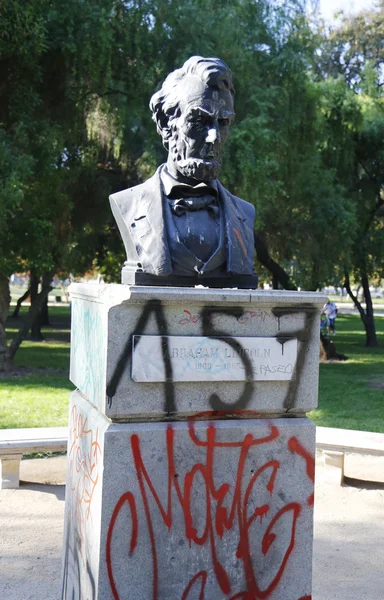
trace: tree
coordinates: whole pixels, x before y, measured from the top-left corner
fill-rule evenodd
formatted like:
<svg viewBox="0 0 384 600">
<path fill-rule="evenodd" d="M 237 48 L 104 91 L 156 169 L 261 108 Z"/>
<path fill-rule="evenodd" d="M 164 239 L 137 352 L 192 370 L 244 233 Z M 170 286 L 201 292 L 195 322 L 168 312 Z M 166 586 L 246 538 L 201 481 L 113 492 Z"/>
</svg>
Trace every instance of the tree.
<svg viewBox="0 0 384 600">
<path fill-rule="evenodd" d="M 383 244 L 384 228 L 375 217 L 383 203 L 382 192 L 384 181 L 383 103 L 382 76 L 384 55 L 382 43 L 384 5 L 381 1 L 378 11 L 364 12 L 351 19 L 345 18 L 340 28 L 332 31 L 324 39 L 315 70 L 318 80 L 325 80 L 325 108 L 328 125 L 328 142 L 325 157 L 327 164 L 335 167 L 338 180 L 343 187 L 356 216 L 354 228 L 351 232 L 351 250 L 344 260 L 344 283 L 361 316 L 366 332 L 366 343 L 369 347 L 377 345 L 373 308 L 369 285 L 369 278 L 383 273 Z M 350 274 L 363 286 L 366 305 L 365 310 L 351 289 Z"/>
<path fill-rule="evenodd" d="M 105 192 L 108 187 L 100 183 L 101 175 L 108 179 L 106 144 L 96 143 L 89 131 L 90 115 L 95 112 L 94 90 L 101 94 L 107 93 L 111 72 L 110 66 L 115 35 L 122 27 L 114 11 L 117 2 L 74 3 L 64 7 L 59 1 L 41 0 L 31 3 L 12 0 L 0 6 L 0 65 L 3 76 L 0 88 L 0 166 L 3 184 L 0 193 L 0 267 L 2 316 L 0 322 L 0 369 L 9 365 L 18 346 L 38 313 L 48 294 L 53 273 L 67 271 L 75 262 L 79 272 L 94 259 L 95 249 L 86 242 L 95 237 L 94 223 L 104 222 L 108 209 L 106 202 L 100 203 L 98 194 L 94 194 L 92 210 L 86 212 L 77 206 L 85 201 L 80 183 L 93 178 L 93 187 Z M 12 272 L 20 268 L 31 271 L 43 283 L 41 294 L 35 295 L 29 317 L 10 348 L 6 347 L 4 327 L 9 297 L 7 279 Z"/>
<path fill-rule="evenodd" d="M 366 345 L 373 347 L 378 343 L 375 329 L 374 316 L 369 280 L 374 276 L 381 277 L 384 272 L 384 227 L 376 217 L 377 212 L 384 204 L 382 194 L 384 183 L 384 98 L 373 99 L 362 94 L 359 98 L 362 106 L 363 123 L 361 129 L 358 133 L 358 141 L 356 151 L 356 167 L 357 173 L 355 194 L 358 217 L 357 221 L 358 227 L 354 245 L 350 270 L 346 266 L 345 286 L 359 311 L 366 330 Z M 349 270 L 361 281 L 366 305 L 365 310 L 358 300 L 357 296 L 352 292 L 349 279 Z"/>
</svg>

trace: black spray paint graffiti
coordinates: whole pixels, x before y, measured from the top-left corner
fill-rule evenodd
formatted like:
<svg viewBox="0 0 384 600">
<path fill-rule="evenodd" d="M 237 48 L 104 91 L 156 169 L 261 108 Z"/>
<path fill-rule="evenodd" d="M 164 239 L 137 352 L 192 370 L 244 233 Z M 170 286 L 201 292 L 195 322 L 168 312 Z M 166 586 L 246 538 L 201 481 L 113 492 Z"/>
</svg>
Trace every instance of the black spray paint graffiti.
<svg viewBox="0 0 384 600">
<path fill-rule="evenodd" d="M 162 303 L 155 299 L 147 302 L 133 332 L 129 337 L 117 364 L 111 379 L 107 386 L 106 392 L 108 400 L 108 406 L 111 408 L 114 396 L 123 373 L 126 367 L 127 361 L 131 359 L 133 347 L 133 342 L 134 336 L 138 336 L 143 333 L 146 324 L 153 312 L 155 317 L 159 333 L 162 337 L 162 354 L 165 370 L 164 396 L 165 400 L 164 411 L 168 414 L 176 413 L 173 379 L 172 364 L 169 355 L 169 348 L 167 324 Z"/>
<path fill-rule="evenodd" d="M 75 524 L 68 518 L 66 523 L 65 546 L 64 569 L 62 577 L 61 594 L 61 600 L 84 600 L 85 596 L 82 587 L 82 575 L 83 570 L 82 561 L 79 554 L 80 542 L 76 530 L 71 533 L 71 527 L 77 528 Z M 87 600 L 96 600 L 96 587 L 94 578 L 87 558 L 86 563 L 86 577 L 85 586 L 87 589 Z M 73 538 L 75 546 L 73 550 L 70 547 L 69 537 Z M 71 566 L 71 575 L 69 576 L 70 564 Z"/>
<path fill-rule="evenodd" d="M 306 355 L 309 349 L 309 342 L 312 330 L 315 324 L 316 310 L 314 306 L 307 306 L 284 308 L 275 308 L 271 311 L 278 320 L 278 331 L 280 331 L 280 321 L 282 317 L 294 314 L 305 314 L 305 322 L 303 328 L 290 332 L 290 336 L 296 338 L 301 342 L 299 349 L 294 376 L 290 382 L 282 407 L 288 411 L 295 407 L 295 403 L 297 395 L 297 389 L 303 369 Z M 278 336 L 275 336 L 280 340 L 282 339 Z"/>
<path fill-rule="evenodd" d="M 154 299 L 147 302 L 133 332 L 129 336 L 106 389 L 109 409 L 112 407 L 113 400 L 123 373 L 132 356 L 134 335 L 136 345 L 141 342 L 139 336 L 143 334 L 146 324 L 153 313 L 161 340 L 162 356 L 165 370 L 164 395 L 164 411 L 168 416 L 173 415 L 177 412 L 172 366 L 169 353 L 168 326 L 163 307 L 161 301 Z M 236 353 L 243 364 L 246 376 L 244 387 L 240 395 L 233 403 L 229 404 L 222 401 L 218 394 L 212 394 L 209 399 L 210 407 L 215 411 L 225 411 L 229 412 L 247 409 L 255 388 L 251 361 L 238 341 L 228 336 L 227 332 L 219 330 L 214 327 L 214 316 L 220 314 L 232 316 L 238 321 L 244 316 L 244 309 L 240 307 L 219 308 L 215 307 L 204 307 L 201 311 L 199 317 L 202 324 L 202 335 L 211 339 L 219 337 L 229 345 Z M 285 316 L 296 314 L 305 314 L 305 320 L 304 327 L 290 332 L 287 338 L 277 334 L 276 339 L 283 345 L 288 339 L 297 338 L 300 344 L 294 376 L 289 383 L 287 392 L 282 406 L 287 412 L 295 407 L 295 402 L 299 380 L 302 373 L 316 314 L 316 310 L 311 304 L 298 307 L 282 308 L 273 308 L 272 313 L 278 320 L 278 328 L 280 332 L 280 320 Z"/>
<path fill-rule="evenodd" d="M 235 317 L 237 320 L 243 316 L 244 312 L 242 308 L 235 307 L 227 309 L 204 307 L 201 312 L 202 328 L 202 332 L 204 336 L 213 339 L 219 337 L 229 345 L 236 352 L 243 363 L 246 375 L 246 381 L 242 392 L 238 400 L 231 404 L 224 403 L 217 394 L 212 394 L 209 400 L 212 410 L 238 410 L 246 408 L 251 398 L 254 386 L 252 364 L 250 358 L 243 352 L 241 352 L 242 348 L 241 344 L 233 338 L 228 337 L 227 333 L 219 330 L 215 330 L 212 324 L 212 316 L 216 314 L 226 314 Z"/>
</svg>

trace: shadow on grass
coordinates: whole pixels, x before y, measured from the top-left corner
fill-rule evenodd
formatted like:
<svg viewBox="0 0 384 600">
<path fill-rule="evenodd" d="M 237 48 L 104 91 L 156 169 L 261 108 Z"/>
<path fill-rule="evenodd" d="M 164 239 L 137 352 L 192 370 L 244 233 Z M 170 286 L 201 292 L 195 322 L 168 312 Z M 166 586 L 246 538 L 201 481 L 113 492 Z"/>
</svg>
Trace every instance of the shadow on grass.
<svg viewBox="0 0 384 600">
<path fill-rule="evenodd" d="M 30 345 L 27 343 L 21 347 L 15 357 L 14 366 L 59 368 L 69 372 L 70 349 L 69 344 L 67 347 L 47 344 L 43 342 Z"/>
<path fill-rule="evenodd" d="M 40 370 L 38 374 L 30 373 L 23 377 L 17 378 L 5 378 L 1 379 L 1 385 L 10 388 L 19 388 L 30 389 L 46 387 L 56 389 L 64 389 L 73 390 L 74 386 L 68 378 L 68 376 L 64 371 L 62 374 L 53 372 L 47 369 L 47 374 L 43 374 Z"/>
<path fill-rule="evenodd" d="M 69 343 L 70 341 L 71 317 L 70 306 L 63 306 L 61 307 L 49 307 L 49 325 L 42 327 L 42 334 L 45 341 L 57 341 L 63 343 Z M 9 315 L 8 317 L 6 326 L 8 339 L 12 339 L 23 324 L 24 320 L 28 313 L 28 307 L 22 307 L 19 318 L 15 318 L 11 317 L 14 307 L 10 307 Z"/>
</svg>

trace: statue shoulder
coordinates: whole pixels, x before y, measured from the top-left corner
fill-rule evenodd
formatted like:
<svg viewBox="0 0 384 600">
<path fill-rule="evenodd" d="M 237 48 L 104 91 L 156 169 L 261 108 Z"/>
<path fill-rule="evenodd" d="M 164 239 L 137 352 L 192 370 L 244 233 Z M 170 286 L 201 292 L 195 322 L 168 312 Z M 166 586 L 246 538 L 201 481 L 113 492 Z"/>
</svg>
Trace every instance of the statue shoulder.
<svg viewBox="0 0 384 600">
<path fill-rule="evenodd" d="M 159 168 L 153 176 L 144 182 L 136 186 L 133 186 L 112 194 L 109 197 L 112 209 L 115 207 L 124 215 L 139 201 L 143 194 L 159 185 Z"/>
<path fill-rule="evenodd" d="M 256 213 L 254 205 L 236 196 L 229 191 L 225 188 L 223 188 L 228 196 L 229 196 L 233 203 L 236 207 L 239 213 L 243 214 L 245 218 L 253 224 L 255 217 L 255 213 Z"/>
<path fill-rule="evenodd" d="M 128 188 L 112 194 L 109 197 L 110 202 L 111 206 L 115 206 L 123 213 L 127 212 L 127 210 L 132 203 L 139 199 L 146 186 L 147 182 Z"/>
</svg>

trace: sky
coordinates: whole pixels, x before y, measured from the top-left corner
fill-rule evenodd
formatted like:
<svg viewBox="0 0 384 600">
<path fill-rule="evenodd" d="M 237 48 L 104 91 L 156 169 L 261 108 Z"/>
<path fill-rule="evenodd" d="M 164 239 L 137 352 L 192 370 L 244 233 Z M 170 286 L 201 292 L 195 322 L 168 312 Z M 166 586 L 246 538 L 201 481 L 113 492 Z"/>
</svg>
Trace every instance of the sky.
<svg viewBox="0 0 384 600">
<path fill-rule="evenodd" d="M 343 9 L 347 14 L 351 13 L 354 14 L 363 10 L 372 8 L 374 5 L 374 0 L 320 0 L 320 11 L 325 20 L 330 23 L 334 22 L 334 17 L 333 15 Z"/>
</svg>

